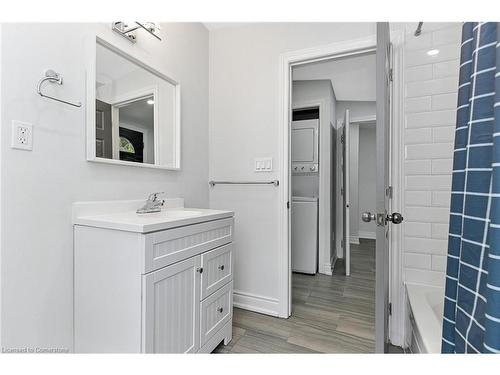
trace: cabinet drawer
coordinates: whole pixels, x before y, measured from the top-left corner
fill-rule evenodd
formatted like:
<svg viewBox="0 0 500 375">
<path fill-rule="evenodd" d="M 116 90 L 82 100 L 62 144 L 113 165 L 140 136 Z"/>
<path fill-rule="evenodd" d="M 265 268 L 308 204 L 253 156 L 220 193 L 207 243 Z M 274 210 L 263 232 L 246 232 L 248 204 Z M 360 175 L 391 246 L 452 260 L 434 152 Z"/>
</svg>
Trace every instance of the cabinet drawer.
<svg viewBox="0 0 500 375">
<path fill-rule="evenodd" d="M 176 228 L 152 233 L 145 235 L 145 260 L 144 273 L 147 273 L 199 254 L 231 242 L 233 234 L 233 219 L 229 218 Z"/>
<path fill-rule="evenodd" d="M 233 279 L 233 269 L 232 254 L 233 244 L 231 243 L 203 254 L 202 253 L 201 262 L 203 269 L 201 281 L 201 299 L 205 298 Z"/>
<path fill-rule="evenodd" d="M 202 346 L 220 329 L 232 318 L 232 298 L 233 284 L 231 282 L 211 295 L 201 302 L 201 330 L 200 345 Z"/>
</svg>

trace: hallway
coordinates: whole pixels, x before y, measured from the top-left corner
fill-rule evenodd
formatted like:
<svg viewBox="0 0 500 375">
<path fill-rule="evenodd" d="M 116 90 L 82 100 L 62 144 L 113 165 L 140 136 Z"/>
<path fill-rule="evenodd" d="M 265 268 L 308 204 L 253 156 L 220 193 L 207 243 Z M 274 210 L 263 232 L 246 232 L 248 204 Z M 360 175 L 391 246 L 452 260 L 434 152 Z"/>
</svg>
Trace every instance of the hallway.
<svg viewBox="0 0 500 375">
<path fill-rule="evenodd" d="M 338 262 L 332 276 L 318 274 L 314 276 L 293 273 L 293 297 L 292 316 L 288 319 L 281 319 L 236 308 L 234 309 L 233 326 L 233 339 L 228 346 L 219 345 L 215 352 L 222 353 L 368 353 L 374 352 L 375 288 L 375 240 L 361 240 L 361 245 L 351 245 L 351 277 L 345 277 L 342 263 Z"/>
</svg>

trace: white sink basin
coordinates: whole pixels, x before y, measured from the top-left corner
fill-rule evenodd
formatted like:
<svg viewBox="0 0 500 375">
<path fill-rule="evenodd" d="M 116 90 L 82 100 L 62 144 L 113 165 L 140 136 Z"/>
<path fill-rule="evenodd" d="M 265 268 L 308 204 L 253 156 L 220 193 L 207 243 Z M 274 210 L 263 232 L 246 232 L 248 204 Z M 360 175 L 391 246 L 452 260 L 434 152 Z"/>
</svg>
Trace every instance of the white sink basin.
<svg viewBox="0 0 500 375">
<path fill-rule="evenodd" d="M 139 207 L 144 201 L 124 201 L 116 203 L 100 202 L 79 202 L 74 204 L 73 224 L 143 233 L 158 231 L 181 226 L 193 224 L 230 217 L 235 214 L 231 211 L 226 211 L 207 209 L 193 209 L 181 207 L 167 207 L 156 213 L 137 214 L 135 207 Z"/>
<path fill-rule="evenodd" d="M 160 212 L 155 213 L 135 214 L 141 217 L 155 219 L 155 220 L 163 218 L 170 219 L 178 219 L 199 216 L 203 215 L 202 211 L 187 210 L 171 209 L 167 209 Z"/>
</svg>

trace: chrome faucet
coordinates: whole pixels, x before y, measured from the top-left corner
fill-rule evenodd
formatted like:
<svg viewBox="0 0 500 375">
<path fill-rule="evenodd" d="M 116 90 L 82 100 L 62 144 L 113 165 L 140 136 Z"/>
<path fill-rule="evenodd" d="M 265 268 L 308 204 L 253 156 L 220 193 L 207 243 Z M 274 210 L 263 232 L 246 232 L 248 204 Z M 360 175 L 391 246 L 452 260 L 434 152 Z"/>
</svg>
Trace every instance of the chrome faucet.
<svg viewBox="0 0 500 375">
<path fill-rule="evenodd" d="M 163 194 L 165 194 L 162 192 L 158 192 L 150 194 L 144 206 L 137 210 L 136 213 L 138 214 L 142 214 L 160 212 L 163 205 L 164 205 L 165 201 L 164 199 L 158 199 L 158 195 Z"/>
</svg>

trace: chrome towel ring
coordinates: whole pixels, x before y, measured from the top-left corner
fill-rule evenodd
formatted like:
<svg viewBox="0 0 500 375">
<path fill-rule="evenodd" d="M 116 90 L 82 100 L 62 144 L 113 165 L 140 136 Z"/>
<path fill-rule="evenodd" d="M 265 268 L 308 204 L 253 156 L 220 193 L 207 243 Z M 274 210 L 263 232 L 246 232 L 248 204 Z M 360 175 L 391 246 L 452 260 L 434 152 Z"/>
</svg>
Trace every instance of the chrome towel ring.
<svg viewBox="0 0 500 375">
<path fill-rule="evenodd" d="M 53 70 L 50 69 L 45 72 L 45 77 L 41 79 L 38 83 L 37 88 L 37 92 L 40 96 L 66 104 L 76 107 L 81 107 L 83 103 L 79 102 L 71 102 L 56 98 L 52 96 L 47 95 L 42 92 L 42 87 L 43 83 L 47 81 L 53 83 L 61 85 L 63 84 L 63 79 L 61 75 Z"/>
</svg>

